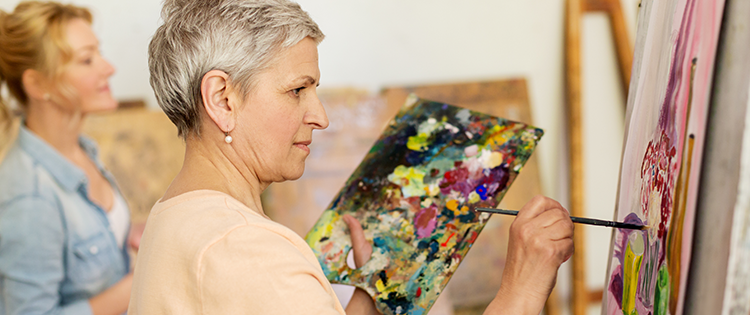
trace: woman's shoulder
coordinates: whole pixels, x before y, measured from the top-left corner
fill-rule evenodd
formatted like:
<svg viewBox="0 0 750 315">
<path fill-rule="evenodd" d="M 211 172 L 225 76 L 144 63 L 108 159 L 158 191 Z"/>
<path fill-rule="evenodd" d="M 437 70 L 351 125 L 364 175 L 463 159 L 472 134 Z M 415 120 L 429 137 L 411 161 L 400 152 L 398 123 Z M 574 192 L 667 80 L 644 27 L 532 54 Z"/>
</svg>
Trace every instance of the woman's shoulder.
<svg viewBox="0 0 750 315">
<path fill-rule="evenodd" d="M 5 238 L 12 238 L 17 236 L 23 238 L 31 231 L 57 233 L 61 233 L 62 229 L 60 214 L 53 189 L 46 187 L 45 180 L 40 180 L 40 173 L 33 161 L 25 152 L 14 145 L 0 163 L 0 230 Z M 62 236 L 55 234 L 55 238 Z"/>
<path fill-rule="evenodd" d="M 18 201 L 23 198 L 33 198 L 50 199 L 50 191 L 44 187 L 44 181 L 39 181 L 39 170 L 33 159 L 17 145 L 13 145 L 7 152 L 0 164 L 0 205 Z"/>
<path fill-rule="evenodd" d="M 8 149 L 0 164 L 0 205 L 13 201 L 19 198 L 41 198 L 54 203 L 62 195 L 75 195 L 79 186 L 85 182 L 85 174 L 56 150 L 40 138 L 22 126 L 15 141 Z"/>
<path fill-rule="evenodd" d="M 268 230 L 267 226 L 273 222 L 253 213 L 251 209 L 236 204 L 234 199 L 225 194 L 216 191 L 206 190 L 198 190 L 184 193 L 156 203 L 149 214 L 141 246 L 146 246 L 151 240 L 155 244 L 164 244 L 171 243 L 175 246 L 189 250 L 200 252 L 213 243 L 225 237 L 238 228 L 253 226 L 258 230 Z"/>
<path fill-rule="evenodd" d="M 186 192 L 160 200 L 155 204 L 150 213 L 150 217 L 169 216 L 192 217 L 205 223 L 235 225 L 242 222 L 245 223 L 279 225 L 260 212 L 250 208 L 229 195 L 225 193 L 213 190 L 195 190 Z"/>
<path fill-rule="evenodd" d="M 291 259 L 315 259 L 311 252 L 302 254 L 304 250 L 311 251 L 302 238 L 290 230 L 258 214 L 224 194 L 212 191 L 194 191 L 179 195 L 157 203 L 152 209 L 148 219 L 141 243 L 137 265 L 147 265 L 159 261 L 159 265 L 172 265 L 187 264 L 193 266 L 199 266 L 211 261 L 220 261 L 239 255 L 245 257 L 268 257 L 267 253 L 275 253 Z"/>
<path fill-rule="evenodd" d="M 292 247 L 308 247 L 303 239 L 290 229 L 274 221 L 257 211 L 248 207 L 225 193 L 209 190 L 199 190 L 181 194 L 166 200 L 158 202 L 152 209 L 148 222 L 147 229 L 172 230 L 178 230 L 182 233 L 204 234 L 200 239 L 206 243 L 201 246 L 211 246 L 216 242 L 223 242 L 230 246 L 263 246 L 267 244 L 275 244 L 274 246 L 285 244 Z"/>
</svg>

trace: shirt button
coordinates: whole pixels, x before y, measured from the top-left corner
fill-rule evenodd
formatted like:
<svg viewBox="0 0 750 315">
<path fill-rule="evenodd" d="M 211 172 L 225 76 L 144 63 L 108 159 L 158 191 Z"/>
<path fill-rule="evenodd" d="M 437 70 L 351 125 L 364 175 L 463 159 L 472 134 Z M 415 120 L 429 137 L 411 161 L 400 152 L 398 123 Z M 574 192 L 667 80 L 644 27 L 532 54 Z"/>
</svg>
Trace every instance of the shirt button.
<svg viewBox="0 0 750 315">
<path fill-rule="evenodd" d="M 97 246 L 94 245 L 89 248 L 90 253 L 94 255 L 96 255 L 97 254 L 99 250 Z"/>
</svg>

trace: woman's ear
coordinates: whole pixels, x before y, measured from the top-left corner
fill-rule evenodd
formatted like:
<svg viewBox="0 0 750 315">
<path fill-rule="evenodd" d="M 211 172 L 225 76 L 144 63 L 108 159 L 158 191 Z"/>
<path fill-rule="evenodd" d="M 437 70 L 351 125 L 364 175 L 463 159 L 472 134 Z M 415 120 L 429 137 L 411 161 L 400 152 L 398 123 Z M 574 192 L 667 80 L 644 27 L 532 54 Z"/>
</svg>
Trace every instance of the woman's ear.
<svg viewBox="0 0 750 315">
<path fill-rule="evenodd" d="M 233 130 L 235 125 L 236 109 L 230 100 L 232 92 L 228 74 L 220 70 L 211 70 L 203 76 L 200 87 L 203 105 L 208 115 L 211 119 L 222 132 L 229 132 Z"/>
<path fill-rule="evenodd" d="M 22 76 L 22 80 L 23 88 L 29 99 L 38 101 L 49 100 L 51 91 L 49 91 L 49 86 L 47 81 L 45 77 L 39 71 L 28 69 L 23 72 Z"/>
</svg>

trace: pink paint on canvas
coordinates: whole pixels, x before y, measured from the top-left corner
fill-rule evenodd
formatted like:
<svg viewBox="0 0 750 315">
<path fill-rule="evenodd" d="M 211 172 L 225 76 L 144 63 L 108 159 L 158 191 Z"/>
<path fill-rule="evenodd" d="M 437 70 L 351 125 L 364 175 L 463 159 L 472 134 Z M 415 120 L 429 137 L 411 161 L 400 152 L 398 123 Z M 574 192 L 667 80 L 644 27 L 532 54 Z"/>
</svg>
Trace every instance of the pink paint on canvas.
<svg viewBox="0 0 750 315">
<path fill-rule="evenodd" d="M 616 220 L 649 225 L 649 229 L 645 231 L 614 230 L 613 234 L 603 314 L 681 314 L 691 249 L 695 208 L 712 75 L 724 1 L 674 0 L 654 0 L 642 2 L 636 53 L 628 102 L 627 130 L 622 162 L 616 214 Z"/>
</svg>

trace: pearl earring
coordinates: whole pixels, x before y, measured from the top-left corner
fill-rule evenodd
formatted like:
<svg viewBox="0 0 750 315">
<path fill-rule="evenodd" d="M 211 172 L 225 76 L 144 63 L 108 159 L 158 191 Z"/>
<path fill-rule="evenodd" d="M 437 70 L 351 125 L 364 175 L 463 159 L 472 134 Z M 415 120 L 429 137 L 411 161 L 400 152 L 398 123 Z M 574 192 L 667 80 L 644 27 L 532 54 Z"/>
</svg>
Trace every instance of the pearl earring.
<svg viewBox="0 0 750 315">
<path fill-rule="evenodd" d="M 224 139 L 227 144 L 231 144 L 233 139 L 228 133 L 229 132 L 225 132 L 225 137 Z"/>
</svg>

